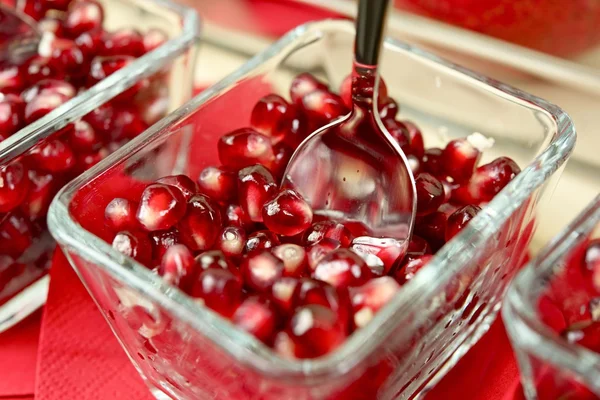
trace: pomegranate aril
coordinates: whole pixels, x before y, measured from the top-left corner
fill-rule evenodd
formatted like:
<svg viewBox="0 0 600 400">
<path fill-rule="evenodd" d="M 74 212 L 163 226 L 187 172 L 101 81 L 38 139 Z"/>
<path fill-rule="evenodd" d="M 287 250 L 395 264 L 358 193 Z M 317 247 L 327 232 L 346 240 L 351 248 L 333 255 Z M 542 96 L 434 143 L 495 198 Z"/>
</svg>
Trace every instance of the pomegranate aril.
<svg viewBox="0 0 600 400">
<path fill-rule="evenodd" d="M 472 219 L 482 210 L 477 206 L 471 205 L 467 205 L 457 210 L 448 217 L 446 229 L 445 236 L 446 241 L 449 241 L 465 227 L 471 219 Z"/>
<path fill-rule="evenodd" d="M 354 325 L 358 328 L 365 326 L 381 308 L 387 304 L 398 292 L 400 288 L 399 284 L 391 277 L 385 276 L 370 281 L 359 287 L 350 289 L 350 296 L 354 312 Z"/>
<path fill-rule="evenodd" d="M 309 73 L 302 73 L 294 78 L 291 84 L 290 90 L 290 94 L 292 102 L 298 105 L 301 105 L 303 97 L 307 94 L 316 90 L 327 91 L 328 89 L 327 85 L 317 79 Z"/>
<path fill-rule="evenodd" d="M 27 167 L 21 161 L 15 161 L 7 165 L 0 166 L 0 213 L 6 213 L 18 206 L 26 197 L 31 184 L 29 179 Z"/>
<path fill-rule="evenodd" d="M 353 105 L 352 100 L 352 75 L 348 75 L 342 82 L 340 86 L 339 94 L 342 99 L 344 104 L 347 108 L 351 109 Z"/>
<path fill-rule="evenodd" d="M 67 13 L 64 24 L 64 30 L 69 36 L 74 38 L 86 32 L 99 29 L 102 27 L 104 16 L 104 12 L 102 6 L 97 2 L 93 0 L 87 0 L 81 1 L 72 2 Z"/>
<path fill-rule="evenodd" d="M 169 38 L 167 34 L 163 30 L 155 28 L 152 28 L 145 33 L 143 37 L 144 52 L 147 53 L 154 50 L 158 48 L 167 42 Z"/>
<path fill-rule="evenodd" d="M 292 298 L 293 307 L 297 308 L 308 305 L 320 305 L 328 308 L 335 312 L 338 316 L 339 321 L 345 328 L 350 328 L 350 324 L 351 304 L 348 290 L 344 289 L 337 289 L 330 285 L 324 282 L 307 278 L 303 278 L 297 282 Z"/>
<path fill-rule="evenodd" d="M 274 143 L 280 142 L 288 129 L 289 129 L 296 114 L 295 108 L 289 104 L 280 96 L 274 94 L 270 94 L 260 99 L 254 107 L 251 114 L 251 124 L 254 129 L 266 136 L 271 138 Z"/>
<path fill-rule="evenodd" d="M 88 31 L 81 34 L 75 38 L 75 43 L 79 48 L 82 52 L 85 58 L 91 60 L 99 54 L 102 49 L 104 42 L 105 32 L 101 28 L 89 31 Z"/>
<path fill-rule="evenodd" d="M 112 123 L 113 119 L 114 111 L 113 107 L 109 104 L 105 104 L 98 107 L 83 117 L 84 121 L 91 125 L 95 132 L 102 137 L 109 137 L 111 133 L 113 125 Z"/>
<path fill-rule="evenodd" d="M 340 242 L 336 240 L 328 238 L 323 238 L 318 242 L 308 247 L 307 248 L 307 252 L 309 267 L 311 271 L 314 271 L 318 264 L 325 256 L 341 247 Z"/>
<path fill-rule="evenodd" d="M 136 202 L 128 200 L 124 198 L 116 198 L 110 201 L 105 209 L 104 218 L 105 216 L 105 224 L 112 230 L 116 232 L 121 231 L 126 231 L 139 229 L 140 226 L 136 218 L 136 214 L 139 204 Z"/>
<path fill-rule="evenodd" d="M 348 109 L 344 105 L 342 99 L 337 95 L 327 91 L 318 90 L 306 94 L 302 99 L 302 107 L 306 114 L 314 123 L 323 124 L 331 121 L 347 113 Z"/>
<path fill-rule="evenodd" d="M 298 109 L 296 109 L 295 115 L 291 121 L 286 127 L 287 128 L 285 134 L 283 138 L 283 142 L 278 144 L 284 143 L 288 146 L 294 148 L 298 146 L 312 131 L 310 131 L 309 122 L 305 114 Z M 278 153 L 274 150 L 276 154 Z"/>
<path fill-rule="evenodd" d="M 242 208 L 238 205 L 234 204 L 229 204 L 225 210 L 224 221 L 224 225 L 229 225 L 238 227 L 242 228 L 246 230 L 250 230 L 254 224 L 248 217 Z"/>
<path fill-rule="evenodd" d="M 179 230 L 172 228 L 165 231 L 158 231 L 150 232 L 149 235 L 152 245 L 152 259 L 155 264 L 159 264 L 164 256 L 165 252 L 172 246 L 181 243 Z"/>
<path fill-rule="evenodd" d="M 247 167 L 257 164 L 261 164 L 269 168 L 274 160 L 274 155 L 271 140 L 267 137 L 251 128 L 241 128 L 225 135 L 220 138 L 218 144 L 218 149 L 219 159 L 223 165 L 236 169 Z"/>
<path fill-rule="evenodd" d="M 443 176 L 444 174 L 442 160 L 442 149 L 438 148 L 428 148 L 424 153 L 422 165 L 422 169 L 426 172 L 437 177 L 438 176 Z"/>
<path fill-rule="evenodd" d="M 91 153 L 84 153 L 76 155 L 76 165 L 75 169 L 79 172 L 84 171 L 90 168 L 98 163 L 107 156 L 110 152 L 105 148 L 101 148 L 99 151 Z"/>
<path fill-rule="evenodd" d="M 249 235 L 246 242 L 245 251 L 248 254 L 252 254 L 257 252 L 261 252 L 265 250 L 269 250 L 279 245 L 280 245 L 280 241 L 276 234 L 270 231 L 266 230 L 260 230 L 262 231 L 257 231 Z"/>
<path fill-rule="evenodd" d="M 431 254 L 432 250 L 428 242 L 424 239 L 417 235 L 413 234 L 411 238 L 407 252 L 408 255 L 420 255 Z"/>
<path fill-rule="evenodd" d="M 396 281 L 401 285 L 402 285 L 414 278 L 417 272 L 421 269 L 432 259 L 433 255 L 424 255 L 422 256 L 410 256 L 406 258 L 399 268 L 394 274 Z"/>
<path fill-rule="evenodd" d="M 34 170 L 29 170 L 29 178 L 31 185 L 27 195 L 20 205 L 21 211 L 33 221 L 46 215 L 52 200 L 64 182 L 57 176 L 51 173 L 45 173 Z"/>
<path fill-rule="evenodd" d="M 20 11 L 21 11 L 37 21 L 41 19 L 46 14 L 47 8 L 43 0 L 22 0 L 17 4 Z"/>
<path fill-rule="evenodd" d="M 146 188 L 142 194 L 136 214 L 136 218 L 143 228 L 149 231 L 165 230 L 171 228 L 181 220 L 186 213 L 187 205 L 184 196 L 180 190 L 174 186 L 162 184 L 151 184 Z"/>
<path fill-rule="evenodd" d="M 133 139 L 146 130 L 148 126 L 141 116 L 138 110 L 133 106 L 120 105 L 120 106 L 114 109 L 112 124 L 111 125 L 110 138 L 115 141 L 128 140 Z M 123 95 L 119 95 L 119 99 L 121 99 Z M 128 95 L 126 91 L 124 95 Z"/>
<path fill-rule="evenodd" d="M 29 124 L 45 116 L 68 101 L 70 98 L 59 92 L 41 92 L 25 105 L 25 112 L 24 114 L 26 123 Z"/>
<path fill-rule="evenodd" d="M 234 200 L 237 194 L 237 175 L 233 170 L 222 167 L 210 166 L 201 171 L 197 181 L 198 183 L 199 192 L 208 196 L 218 202 L 228 202 Z"/>
<path fill-rule="evenodd" d="M 243 301 L 232 316 L 233 323 L 238 327 L 250 333 L 260 340 L 266 343 L 271 343 L 276 330 L 277 316 L 276 312 L 268 300 L 260 297 L 252 296 Z"/>
<path fill-rule="evenodd" d="M 183 195 L 186 201 L 188 201 L 198 192 L 198 188 L 195 182 L 186 175 L 181 174 L 179 175 L 172 175 L 163 177 L 157 180 L 156 183 L 173 186 L 179 189 Z"/>
<path fill-rule="evenodd" d="M 92 86 L 119 70 L 132 63 L 136 59 L 130 56 L 108 56 L 104 57 L 95 57 L 92 61 L 87 82 L 88 86 Z M 117 102 L 126 103 L 131 101 L 139 91 L 148 85 L 148 79 L 141 79 L 134 84 L 133 86 L 117 96 L 113 101 Z"/>
<path fill-rule="evenodd" d="M 417 217 L 415 224 L 415 233 L 425 239 L 432 247 L 435 252 L 444 245 L 445 241 L 445 236 L 447 221 L 449 215 L 439 210 L 422 217 Z"/>
<path fill-rule="evenodd" d="M 506 157 L 499 157 L 493 161 L 477 168 L 468 183 L 458 189 L 454 193 L 457 201 L 464 202 L 467 200 L 472 200 L 467 202 L 478 204 L 491 201 L 521 170 L 514 161 Z"/>
<path fill-rule="evenodd" d="M 282 261 L 267 251 L 263 251 L 263 252 L 251 254 L 245 257 L 240 267 L 245 284 L 249 288 L 256 291 L 261 292 L 269 291 L 274 283 L 283 276 L 284 266 Z"/>
<path fill-rule="evenodd" d="M 415 124 L 410 121 L 405 121 L 402 121 L 402 123 L 408 132 L 411 152 L 410 153 L 417 157 L 417 158 L 422 159 L 425 154 L 424 140 L 421 132 L 419 128 Z"/>
<path fill-rule="evenodd" d="M 26 217 L 20 211 L 13 211 L 0 217 L 0 254 L 11 256 L 15 259 L 19 258 L 33 243 L 34 229 L 33 227 Z"/>
<path fill-rule="evenodd" d="M 230 272 L 237 278 L 241 280 L 240 270 L 231 263 L 227 258 L 224 253 L 218 250 L 211 250 L 202 253 L 195 258 L 195 264 L 198 270 L 202 271 L 210 269 L 220 268 L 226 270 Z"/>
<path fill-rule="evenodd" d="M 197 194 L 190 198 L 187 204 L 187 211 L 181 220 L 178 225 L 182 240 L 188 247 L 194 251 L 202 251 L 210 249 L 214 244 L 222 227 L 220 211 L 217 205 L 212 202 L 207 196 Z"/>
<path fill-rule="evenodd" d="M 303 236 L 303 243 L 307 246 L 311 246 L 326 238 L 338 241 L 342 247 L 348 247 L 351 245 L 353 238 L 352 234 L 343 224 L 327 220 L 325 221 L 317 222 L 307 229 Z"/>
<path fill-rule="evenodd" d="M 256 222 L 263 222 L 263 217 L 262 209 L 265 203 L 272 199 L 277 194 L 277 186 L 271 173 L 261 164 L 241 169 L 238 173 L 238 196 L 240 205 L 250 220 Z"/>
<path fill-rule="evenodd" d="M 197 298 L 202 299 L 203 304 L 220 314 L 226 317 L 231 317 L 242 301 L 242 285 L 239 279 L 234 275 L 230 271 L 218 268 L 210 268 L 200 273 L 198 277 L 194 281 L 191 291 L 191 296 Z"/>
<path fill-rule="evenodd" d="M 295 244 L 287 243 L 289 244 L 283 244 L 273 248 L 272 253 L 278 258 L 283 261 L 284 267 L 284 276 L 295 277 L 300 277 L 304 275 L 307 270 L 308 264 L 308 260 L 306 252 L 304 248 Z"/>
<path fill-rule="evenodd" d="M 78 120 L 73 125 L 73 129 L 69 132 L 68 141 L 74 150 L 85 152 L 94 152 L 99 150 L 103 145 L 102 139 L 96 133 L 89 123 L 82 120 Z"/>
<path fill-rule="evenodd" d="M 583 261 L 581 265 L 583 274 L 584 277 L 589 280 L 590 284 L 594 287 L 597 292 L 600 292 L 600 239 L 591 240 L 588 244 L 587 244 L 583 258 Z"/>
<path fill-rule="evenodd" d="M 79 48 L 73 40 L 67 39 L 60 39 L 56 38 L 51 44 L 51 49 L 49 61 L 50 66 L 65 73 L 71 77 L 69 78 L 85 76 L 87 72 L 87 66 L 89 62 L 84 56 L 83 52 Z"/>
<path fill-rule="evenodd" d="M 454 182 L 461 183 L 466 182 L 472 175 L 481 156 L 481 152 L 466 139 L 457 139 L 449 142 L 444 149 L 442 153 L 442 164 L 445 174 L 453 178 Z"/>
<path fill-rule="evenodd" d="M 25 71 L 25 75 L 27 76 L 29 82 L 34 84 L 42 80 L 50 78 L 57 79 L 66 78 L 65 74 L 54 69 L 49 63 L 49 59 L 47 57 L 37 56 L 30 60 L 24 67 Z M 2 82 L 2 72 L 0 72 L 0 82 Z M 23 89 L 23 86 L 19 86 L 19 91 Z"/>
<path fill-rule="evenodd" d="M 102 55 L 107 56 L 125 56 L 140 57 L 145 53 L 144 38 L 139 31 L 135 30 L 136 29 L 125 28 L 113 32 L 107 33 L 104 42 L 104 46 L 101 52 Z"/>
<path fill-rule="evenodd" d="M 279 143 L 273 146 L 274 158 L 271 167 L 274 176 L 279 180 L 282 178 L 290 159 L 293 154 L 294 150 L 290 147 L 284 143 Z"/>
<path fill-rule="evenodd" d="M 67 145 L 65 141 L 57 139 L 51 139 L 36 146 L 31 150 L 30 155 L 31 159 L 36 163 L 36 167 L 51 172 L 63 172 L 68 170 L 74 166 L 75 162 L 75 156 L 71 148 Z"/>
<path fill-rule="evenodd" d="M 380 117 L 382 120 L 389 119 L 394 119 L 396 116 L 399 110 L 398 104 L 392 99 L 388 98 L 386 102 L 383 104 L 379 104 L 379 111 Z"/>
<path fill-rule="evenodd" d="M 293 190 L 287 189 L 282 191 L 272 200 L 264 204 L 262 211 L 262 219 L 267 228 L 273 232 L 285 236 L 293 236 L 299 234 L 308 228 L 311 224 L 313 215 L 312 210 L 302 197 Z"/>
<path fill-rule="evenodd" d="M 286 331 L 292 341 L 294 350 L 294 356 L 298 358 L 314 358 L 319 357 L 331 352 L 343 343 L 347 336 L 345 327 L 339 320 L 338 315 L 329 308 L 318 305 L 310 305 L 298 308 L 290 320 Z"/>
<path fill-rule="evenodd" d="M 383 124 L 393 138 L 394 138 L 398 145 L 406 155 L 411 154 L 410 141 L 408 131 L 401 122 L 389 118 L 384 120 L 383 119 Z"/>
<path fill-rule="evenodd" d="M 299 283 L 299 282 L 296 278 L 288 277 L 282 277 L 274 282 L 271 288 L 271 299 L 273 303 L 282 315 L 288 316 L 293 310 L 295 306 L 294 301 L 294 292 Z"/>
<path fill-rule="evenodd" d="M 158 271 L 159 275 L 167 282 L 179 287 L 184 290 L 190 290 L 195 269 L 195 260 L 190 250 L 185 246 L 181 244 L 170 246 L 167 250 L 161 261 Z"/>
<path fill-rule="evenodd" d="M 365 74 L 351 74 L 351 86 L 352 96 L 355 101 L 364 102 L 368 102 L 373 98 L 374 94 L 376 76 L 370 71 Z M 388 101 L 387 88 L 384 80 L 381 78 L 379 82 L 378 99 L 377 98 L 378 104 L 384 104 Z"/>
<path fill-rule="evenodd" d="M 421 173 L 416 179 L 417 209 L 417 215 L 420 216 L 427 215 L 437 210 L 440 205 L 444 202 L 445 196 L 444 188 L 441 182 L 431 174 L 427 173 Z"/>
<path fill-rule="evenodd" d="M 296 358 L 296 346 L 291 337 L 286 331 L 279 331 L 275 336 L 273 343 L 273 348 L 278 355 L 283 358 L 292 360 Z"/>
<path fill-rule="evenodd" d="M 368 238 L 359 238 L 354 240 L 351 249 L 357 254 L 363 258 L 371 270 L 375 275 L 380 276 L 389 272 L 395 264 L 397 260 L 404 256 L 405 249 L 396 239 L 374 238 L 366 237 Z"/>
<path fill-rule="evenodd" d="M 326 282 L 337 288 L 344 288 L 354 286 L 360 286 L 372 278 L 372 273 L 362 258 L 353 252 L 347 249 L 337 249 L 324 257 L 317 265 L 313 273 L 313 278 Z"/>
<path fill-rule="evenodd" d="M 595 352 L 600 352 L 600 322 L 592 322 L 580 327 L 571 327 L 561 334 L 570 342 L 577 344 Z"/>
<path fill-rule="evenodd" d="M 235 260 L 243 255 L 246 245 L 247 236 L 245 232 L 242 228 L 234 226 L 228 226 L 223 229 L 219 235 L 216 242 L 216 247 L 228 257 Z"/>
<path fill-rule="evenodd" d="M 12 94 L 5 94 L 0 101 L 0 141 L 4 140 L 25 126 L 25 103 L 19 96 Z"/>
<path fill-rule="evenodd" d="M 152 251 L 152 245 L 148 237 L 144 233 L 133 231 L 124 231 L 117 233 L 112 242 L 112 247 L 123 254 L 132 258 L 144 265 L 150 266 Z"/>
</svg>

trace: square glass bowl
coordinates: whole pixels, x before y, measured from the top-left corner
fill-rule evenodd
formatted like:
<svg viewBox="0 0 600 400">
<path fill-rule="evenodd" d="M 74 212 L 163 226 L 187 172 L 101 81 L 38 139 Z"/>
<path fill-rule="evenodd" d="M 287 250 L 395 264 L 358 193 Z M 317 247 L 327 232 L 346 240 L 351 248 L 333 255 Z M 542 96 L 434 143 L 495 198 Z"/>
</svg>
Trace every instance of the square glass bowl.
<svg viewBox="0 0 600 400">
<path fill-rule="evenodd" d="M 149 126 L 188 100 L 192 94 L 192 82 L 195 51 L 194 44 L 199 32 L 199 20 L 195 11 L 166 0 L 100 0 L 105 11 L 104 28 L 109 31 L 127 27 L 136 29 L 143 33 L 153 28 L 163 30 L 169 38 L 166 42 L 78 95 L 40 119 L 30 124 L 0 143 L 0 171 L 22 164 L 30 182 L 28 192 L 17 207 L 0 216 L 0 333 L 37 309 L 45 301 L 48 281 L 45 277 L 51 260 L 51 253 L 55 246 L 46 226 L 46 214 L 53 197 L 65 183 L 76 175 L 74 169 L 83 169 L 87 162 L 93 162 L 111 150 L 110 146 L 88 153 L 75 150 L 69 129 L 84 116 L 91 118 L 99 117 L 98 121 L 106 121 L 113 118 L 102 114 L 109 108 L 100 107 L 135 85 L 138 89 L 142 82 L 149 84 L 137 91 L 128 108 L 141 115 L 142 125 Z M 35 168 L 34 154 L 38 145 L 48 143 L 57 139 L 74 151 L 75 165 L 66 171 L 54 171 Z M 131 135 L 127 134 L 120 144 Z"/>
<path fill-rule="evenodd" d="M 147 183 L 166 174 L 185 173 L 195 180 L 203 168 L 218 162 L 216 147 L 220 135 L 249 124 L 251 108 L 263 96 L 274 91 L 287 98 L 290 81 L 300 72 L 311 72 L 336 88 L 350 71 L 354 34 L 352 21 L 328 20 L 300 26 L 233 73 L 198 96 L 65 187 L 50 207 L 49 227 L 131 359 L 157 397 L 165 394 L 177 399 L 375 399 L 410 398 L 443 375 L 486 330 L 498 311 L 506 286 L 523 261 L 535 224 L 535 209 L 551 192 L 554 180 L 575 145 L 575 131 L 567 115 L 551 104 L 495 81 L 476 74 L 400 42 L 387 39 L 383 53 L 382 70 L 390 95 L 400 103 L 401 117 L 414 120 L 422 129 L 429 147 L 476 131 L 495 139 L 497 144 L 484 154 L 484 163 L 502 154 L 513 158 L 524 170 L 460 233 L 365 326 L 329 355 L 317 359 L 298 361 L 282 359 L 259 341 L 197 303 L 141 265 L 113 249 L 106 241 L 112 238 L 103 226 L 103 209 L 112 198 L 123 193 L 139 194 Z M 310 71 L 300 68 L 308 59 L 316 61 Z"/>
<path fill-rule="evenodd" d="M 600 238 L 600 195 L 586 209 L 525 268 L 520 272 L 511 284 L 504 303 L 503 317 L 519 362 L 523 388 L 527 399 L 560 399 L 594 400 L 600 398 L 600 354 L 578 344 L 569 342 L 563 337 L 565 329 L 574 327 L 572 334 L 576 341 L 581 341 L 580 332 L 587 330 L 587 343 L 596 343 L 596 349 L 600 352 L 600 284 L 595 289 L 592 283 L 598 276 L 590 274 L 581 267 L 585 256 L 584 251 L 590 240 Z M 595 332 L 588 327 L 590 323 L 596 327 Z"/>
</svg>

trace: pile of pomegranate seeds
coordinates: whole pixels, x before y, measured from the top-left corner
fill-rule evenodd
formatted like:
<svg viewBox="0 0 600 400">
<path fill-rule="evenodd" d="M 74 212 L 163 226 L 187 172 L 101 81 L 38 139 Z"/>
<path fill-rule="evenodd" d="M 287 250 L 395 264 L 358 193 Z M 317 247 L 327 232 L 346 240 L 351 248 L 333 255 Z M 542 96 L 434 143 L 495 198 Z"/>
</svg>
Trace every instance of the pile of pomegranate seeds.
<svg viewBox="0 0 600 400">
<path fill-rule="evenodd" d="M 295 148 L 313 130 L 348 112 L 346 92 L 341 98 L 308 73 L 294 78 L 290 91 L 291 103 L 276 94 L 265 96 L 255 105 L 249 126 L 224 134 L 218 142 L 218 154 L 222 165 L 206 167 L 195 181 L 184 175 L 164 177 L 148 185 L 137 201 L 115 198 L 105 209 L 105 223 L 114 233 L 113 247 L 153 269 L 166 280 L 270 346 L 283 357 L 310 358 L 322 356 L 334 350 L 355 330 L 366 325 L 431 258 L 433 253 L 460 231 L 494 195 L 519 173 L 517 165 L 508 158 L 500 158 L 487 165 L 477 166 L 481 152 L 467 139 L 454 140 L 444 149 L 425 149 L 421 132 L 413 123 L 396 119 L 399 106 L 383 92 L 382 102 L 385 122 L 414 164 L 418 194 L 418 217 L 415 234 L 406 255 L 400 254 L 396 246 L 387 247 L 384 239 L 379 247 L 355 240 L 368 235 L 368 229 L 360 223 L 328 220 L 310 207 L 298 193 L 291 189 L 280 189 L 278 183 Z"/>
<path fill-rule="evenodd" d="M 39 277 L 47 266 L 41 246 L 34 246 L 45 233 L 45 217 L 52 198 L 64 184 L 98 162 L 126 142 L 139 134 L 166 114 L 167 88 L 164 74 L 159 74 L 142 80 L 110 102 L 99 107 L 81 119 L 67 126 L 36 145 L 30 151 L 9 164 L 0 166 L 0 289 L 0 301 L 33 280 L 21 279 L 18 284 L 13 282 L 27 272 L 33 277 Z M 20 10 L 38 20 L 44 36 L 38 54 L 22 65 L 0 64 L 0 143 L 26 126 L 41 118 L 109 75 L 133 62 L 137 58 L 166 42 L 167 34 L 155 29 L 142 34 L 134 29 L 122 29 L 110 32 L 103 29 L 104 10 L 96 0 L 25 0 L 17 2 Z M 121 246 L 125 247 L 128 240 L 135 240 L 134 236 L 121 238 Z M 115 204 L 115 209 L 124 207 L 120 204 Z"/>
</svg>

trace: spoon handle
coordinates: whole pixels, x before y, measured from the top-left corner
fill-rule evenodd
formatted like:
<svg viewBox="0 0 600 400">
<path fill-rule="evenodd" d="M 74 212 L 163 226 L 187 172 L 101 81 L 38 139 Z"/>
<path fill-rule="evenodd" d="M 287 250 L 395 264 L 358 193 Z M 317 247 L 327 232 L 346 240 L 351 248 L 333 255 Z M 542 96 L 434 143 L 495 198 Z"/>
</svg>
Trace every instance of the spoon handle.
<svg viewBox="0 0 600 400">
<path fill-rule="evenodd" d="M 390 0 L 359 0 L 358 9 L 358 13 L 356 21 L 355 61 L 360 64 L 369 66 L 373 66 L 377 65 L 382 41 L 389 1 Z"/>
</svg>

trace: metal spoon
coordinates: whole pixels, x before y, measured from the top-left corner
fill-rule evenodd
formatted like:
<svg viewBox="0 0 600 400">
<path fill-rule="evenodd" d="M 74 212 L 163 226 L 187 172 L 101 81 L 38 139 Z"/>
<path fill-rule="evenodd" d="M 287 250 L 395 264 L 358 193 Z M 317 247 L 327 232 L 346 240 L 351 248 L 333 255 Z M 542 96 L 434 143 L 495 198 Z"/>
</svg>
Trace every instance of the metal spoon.
<svg viewBox="0 0 600 400">
<path fill-rule="evenodd" d="M 0 65 L 5 64 L 19 65 L 36 54 L 41 40 L 41 35 L 34 20 L 28 16 L 0 3 Z"/>
<path fill-rule="evenodd" d="M 297 149 L 291 158 L 284 175 L 282 187 L 296 189 L 313 208 L 314 213 L 347 224 L 360 227 L 360 235 L 353 240 L 352 248 L 360 253 L 379 254 L 384 249 L 398 258 L 405 253 L 412 234 L 416 213 L 416 193 L 415 180 L 405 155 L 384 126 L 380 118 L 377 104 L 379 81 L 377 70 L 389 0 L 360 0 L 356 24 L 355 57 L 353 68 L 352 94 L 353 106 L 351 113 L 313 132 Z"/>
</svg>

